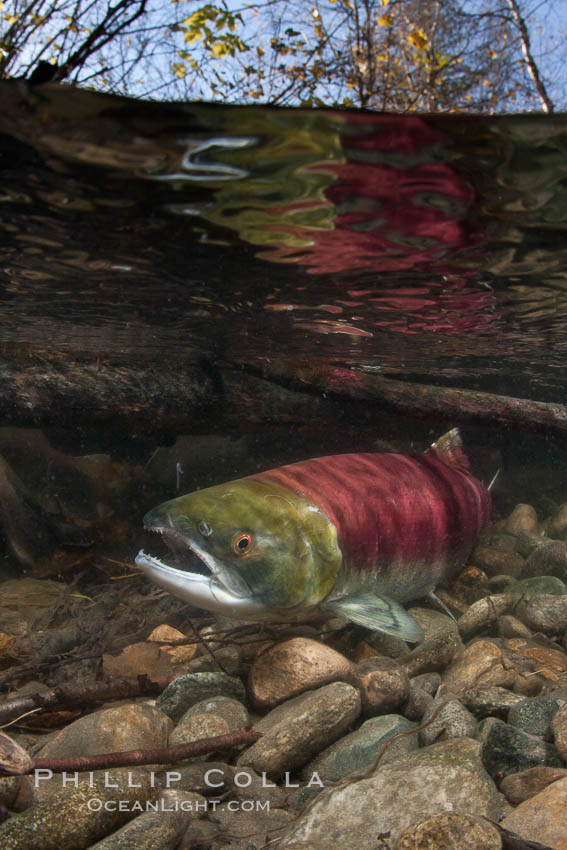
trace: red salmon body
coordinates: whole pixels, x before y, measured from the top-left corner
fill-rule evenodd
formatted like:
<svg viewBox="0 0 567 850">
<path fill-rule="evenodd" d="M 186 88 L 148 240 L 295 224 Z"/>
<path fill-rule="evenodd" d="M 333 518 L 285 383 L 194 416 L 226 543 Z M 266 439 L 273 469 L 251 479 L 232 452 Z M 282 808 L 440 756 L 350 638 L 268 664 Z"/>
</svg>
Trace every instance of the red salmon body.
<svg viewBox="0 0 567 850">
<path fill-rule="evenodd" d="M 395 565 L 397 569 L 416 563 L 433 566 L 449 560 L 457 565 L 466 556 L 489 519 L 491 506 L 490 494 L 484 485 L 469 473 L 466 456 L 446 458 L 434 451 L 418 456 L 395 454 L 346 454 L 313 459 L 285 466 L 254 476 L 301 493 L 329 518 L 336 528 L 346 568 L 352 571 L 369 572 Z"/>
</svg>

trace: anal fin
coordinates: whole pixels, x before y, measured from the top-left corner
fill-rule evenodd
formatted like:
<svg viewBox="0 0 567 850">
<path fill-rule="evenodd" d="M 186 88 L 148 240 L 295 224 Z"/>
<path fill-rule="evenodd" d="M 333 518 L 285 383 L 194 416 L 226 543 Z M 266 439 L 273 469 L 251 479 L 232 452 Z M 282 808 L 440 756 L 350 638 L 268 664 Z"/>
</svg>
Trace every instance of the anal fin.
<svg viewBox="0 0 567 850">
<path fill-rule="evenodd" d="M 371 593 L 350 596 L 324 603 L 324 607 L 360 625 L 411 642 L 418 642 L 424 637 L 422 628 L 405 610 L 400 604 L 386 597 Z"/>
</svg>

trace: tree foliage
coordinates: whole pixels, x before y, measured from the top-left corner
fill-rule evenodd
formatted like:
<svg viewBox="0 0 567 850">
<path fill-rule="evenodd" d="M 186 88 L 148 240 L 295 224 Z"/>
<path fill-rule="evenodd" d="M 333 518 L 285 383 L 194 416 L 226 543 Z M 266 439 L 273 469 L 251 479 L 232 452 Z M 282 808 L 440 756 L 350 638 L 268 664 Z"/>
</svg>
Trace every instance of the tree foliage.
<svg viewBox="0 0 567 850">
<path fill-rule="evenodd" d="M 486 113 L 518 109 L 551 109 L 564 102 L 564 41 L 556 31 L 546 31 L 541 22 L 555 9 L 553 0 L 379 0 L 265 0 L 237 5 L 238 0 L 219 0 L 207 3 L 185 0 L 0 0 L 0 77 L 28 76 L 40 61 L 53 66 L 53 79 L 93 86 L 103 90 L 146 97 L 197 99 L 283 104 L 360 106 L 392 111 L 474 111 Z"/>
</svg>

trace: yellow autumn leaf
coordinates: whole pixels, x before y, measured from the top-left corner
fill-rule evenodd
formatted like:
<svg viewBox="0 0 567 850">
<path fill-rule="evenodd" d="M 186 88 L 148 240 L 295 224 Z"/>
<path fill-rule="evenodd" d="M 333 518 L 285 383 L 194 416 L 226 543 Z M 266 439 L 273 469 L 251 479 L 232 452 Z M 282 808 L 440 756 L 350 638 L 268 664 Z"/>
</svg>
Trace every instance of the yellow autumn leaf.
<svg viewBox="0 0 567 850">
<path fill-rule="evenodd" d="M 265 55 L 265 51 L 262 47 L 258 47 L 256 48 L 257 56 L 260 58 L 264 56 Z"/>
<path fill-rule="evenodd" d="M 393 15 L 387 14 L 388 15 L 378 16 L 377 22 L 380 26 L 389 27 L 393 25 Z"/>
<path fill-rule="evenodd" d="M 418 49 L 422 50 L 426 48 L 428 44 L 428 39 L 426 34 L 422 30 L 418 29 L 414 29 L 408 36 L 408 40 L 412 45 Z"/>
<path fill-rule="evenodd" d="M 191 32 L 187 32 L 184 37 L 184 41 L 188 44 L 191 44 L 197 41 L 201 38 L 201 33 L 197 31 L 193 31 Z"/>
<path fill-rule="evenodd" d="M 171 65 L 171 69 L 174 73 L 176 77 L 181 79 L 185 77 L 187 73 L 187 67 L 182 63 L 174 63 Z"/>
<path fill-rule="evenodd" d="M 3 18 L 8 24 L 12 24 L 16 22 L 18 20 L 18 16 L 19 15 L 15 14 L 9 15 L 7 14 L 3 16 Z"/>
<path fill-rule="evenodd" d="M 225 44 L 217 42 L 212 47 L 212 53 L 219 58 L 224 58 L 227 54 L 229 52 L 229 48 Z"/>
<path fill-rule="evenodd" d="M 202 10 L 198 10 L 187 18 L 182 21 L 182 24 L 190 28 L 194 26 L 198 26 L 203 23 L 203 19 Z"/>
</svg>

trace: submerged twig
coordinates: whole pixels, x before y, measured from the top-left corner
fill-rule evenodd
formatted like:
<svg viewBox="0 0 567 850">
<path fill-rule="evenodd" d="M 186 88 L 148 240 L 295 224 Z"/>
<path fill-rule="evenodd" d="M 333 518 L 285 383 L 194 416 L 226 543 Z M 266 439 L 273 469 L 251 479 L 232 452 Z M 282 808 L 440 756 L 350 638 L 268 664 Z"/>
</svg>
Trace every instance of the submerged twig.
<svg viewBox="0 0 567 850">
<path fill-rule="evenodd" d="M 30 769 L 22 772 L 29 773 L 36 769 L 46 769 L 56 772 L 79 772 L 118 767 L 153 764 L 168 764 L 216 751 L 227 750 L 251 744 L 262 737 L 262 733 L 254 729 L 240 729 L 226 734 L 168 747 L 107 753 L 81 757 L 56 759 L 50 758 L 36 759 Z"/>
<path fill-rule="evenodd" d="M 27 695 L 8 700 L 0 705 L 0 725 L 4 724 L 19 716 L 39 708 L 54 710 L 85 707 L 90 706 L 94 703 L 133 697 L 159 695 L 167 686 L 174 677 L 153 681 L 145 674 L 139 676 L 135 679 L 118 679 L 111 682 L 98 682 L 85 685 L 64 685 L 41 692 Z"/>
</svg>

